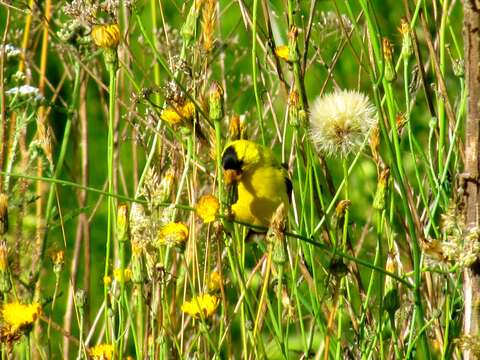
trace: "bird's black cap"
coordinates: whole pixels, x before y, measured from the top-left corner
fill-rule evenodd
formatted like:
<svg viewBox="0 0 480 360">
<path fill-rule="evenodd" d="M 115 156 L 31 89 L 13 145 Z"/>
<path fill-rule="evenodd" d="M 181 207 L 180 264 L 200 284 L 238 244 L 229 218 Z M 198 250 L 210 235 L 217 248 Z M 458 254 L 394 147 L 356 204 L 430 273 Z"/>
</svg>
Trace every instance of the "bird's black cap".
<svg viewBox="0 0 480 360">
<path fill-rule="evenodd" d="M 225 150 L 223 154 L 222 161 L 222 165 L 224 170 L 234 170 L 241 171 L 242 165 L 243 165 L 243 161 L 239 160 L 236 152 L 233 146 L 228 146 Z"/>
</svg>

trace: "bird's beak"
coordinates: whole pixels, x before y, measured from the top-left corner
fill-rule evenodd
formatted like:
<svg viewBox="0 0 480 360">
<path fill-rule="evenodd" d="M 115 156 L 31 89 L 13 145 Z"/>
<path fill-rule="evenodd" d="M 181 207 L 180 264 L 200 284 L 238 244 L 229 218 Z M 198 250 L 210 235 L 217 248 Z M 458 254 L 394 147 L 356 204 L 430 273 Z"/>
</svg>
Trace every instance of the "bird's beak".
<svg viewBox="0 0 480 360">
<path fill-rule="evenodd" d="M 239 181 L 240 181 L 242 173 L 241 171 L 232 169 L 229 169 L 224 171 L 224 181 L 226 185 L 230 185 Z"/>
</svg>

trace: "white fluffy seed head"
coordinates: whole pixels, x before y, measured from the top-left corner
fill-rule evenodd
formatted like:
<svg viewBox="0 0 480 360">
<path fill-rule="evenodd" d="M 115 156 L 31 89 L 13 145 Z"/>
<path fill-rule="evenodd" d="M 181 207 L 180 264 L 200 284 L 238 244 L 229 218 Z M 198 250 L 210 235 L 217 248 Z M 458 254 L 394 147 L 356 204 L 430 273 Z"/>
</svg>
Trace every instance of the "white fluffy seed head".
<svg viewBox="0 0 480 360">
<path fill-rule="evenodd" d="M 365 94 L 352 90 L 337 90 L 316 99 L 311 107 L 310 120 L 310 136 L 318 151 L 330 155 L 340 155 L 344 157 L 360 148 L 372 128 L 376 125 L 377 121 L 376 109 L 371 103 Z"/>
</svg>

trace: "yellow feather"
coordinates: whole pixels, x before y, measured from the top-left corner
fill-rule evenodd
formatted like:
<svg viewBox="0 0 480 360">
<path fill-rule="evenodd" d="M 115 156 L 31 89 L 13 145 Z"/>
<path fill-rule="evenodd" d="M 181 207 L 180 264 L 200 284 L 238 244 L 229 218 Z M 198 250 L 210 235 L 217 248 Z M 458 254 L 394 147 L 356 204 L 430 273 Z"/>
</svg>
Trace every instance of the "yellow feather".
<svg viewBox="0 0 480 360">
<path fill-rule="evenodd" d="M 237 183 L 238 199 L 231 207 L 236 220 L 258 226 L 269 227 L 271 218 L 278 206 L 283 202 L 287 208 L 289 204 L 289 197 L 287 191 L 287 187 L 288 175 L 286 170 L 277 162 L 273 153 L 270 149 L 250 141 L 244 140 L 240 140 L 228 144 L 226 148 L 233 147 L 238 159 L 241 163 L 240 175 Z"/>
</svg>

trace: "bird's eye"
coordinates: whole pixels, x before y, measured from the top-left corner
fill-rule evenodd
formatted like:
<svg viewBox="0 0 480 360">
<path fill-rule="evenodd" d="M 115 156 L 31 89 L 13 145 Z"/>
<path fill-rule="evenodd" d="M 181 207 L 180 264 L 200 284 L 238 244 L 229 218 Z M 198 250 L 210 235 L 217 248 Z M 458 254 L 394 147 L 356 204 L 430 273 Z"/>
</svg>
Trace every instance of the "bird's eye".
<svg viewBox="0 0 480 360">
<path fill-rule="evenodd" d="M 224 170 L 234 170 L 241 171 L 242 166 L 244 161 L 240 161 L 235 150 L 232 146 L 229 146 L 224 152 L 222 159 L 222 165 Z"/>
</svg>

